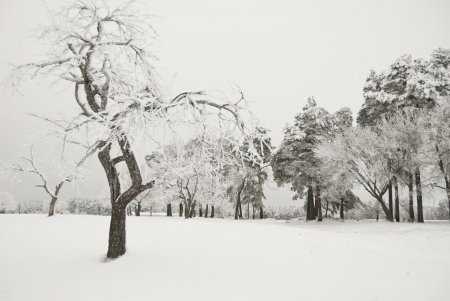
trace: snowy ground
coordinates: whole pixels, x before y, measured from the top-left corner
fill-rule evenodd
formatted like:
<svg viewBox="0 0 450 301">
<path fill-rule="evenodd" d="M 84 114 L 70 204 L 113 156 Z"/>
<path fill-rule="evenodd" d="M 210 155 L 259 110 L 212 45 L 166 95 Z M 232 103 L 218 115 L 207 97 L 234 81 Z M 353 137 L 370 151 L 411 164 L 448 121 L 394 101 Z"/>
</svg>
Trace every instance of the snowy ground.
<svg viewBox="0 0 450 301">
<path fill-rule="evenodd" d="M 128 254 L 114 262 L 104 262 L 104 257 L 108 218 L 92 216 L 59 216 L 48 218 L 38 215 L 0 215 L 0 300 L 46 301 L 61 300 L 93 301 L 138 300 L 309 300 L 450 300 L 450 225 L 446 223 L 432 223 L 421 225 L 356 222 L 316 224 L 290 223 L 275 221 L 240 221 L 198 218 L 188 221 L 177 218 L 155 217 L 132 217 L 128 219 Z"/>
</svg>

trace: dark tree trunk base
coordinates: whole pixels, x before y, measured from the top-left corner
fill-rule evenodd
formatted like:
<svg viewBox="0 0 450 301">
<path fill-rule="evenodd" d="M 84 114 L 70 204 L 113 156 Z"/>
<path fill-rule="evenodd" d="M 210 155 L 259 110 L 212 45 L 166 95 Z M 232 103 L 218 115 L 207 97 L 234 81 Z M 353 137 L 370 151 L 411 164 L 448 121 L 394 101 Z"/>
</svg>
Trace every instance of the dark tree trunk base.
<svg viewBox="0 0 450 301">
<path fill-rule="evenodd" d="M 57 199 L 58 198 L 52 198 L 51 203 L 50 201 L 48 216 L 49 217 L 53 216 L 55 211 L 55 207 Z"/>
<path fill-rule="evenodd" d="M 412 173 L 409 173 L 408 185 L 409 197 L 409 217 L 408 221 L 410 222 L 414 222 L 415 221 L 415 217 L 413 203 L 413 177 Z"/>
<path fill-rule="evenodd" d="M 124 254 L 125 254 L 126 250 L 126 208 L 112 208 L 109 236 L 108 246 L 107 257 L 111 259 L 119 257 Z"/>
<path fill-rule="evenodd" d="M 417 207 L 417 220 L 419 223 L 423 223 L 424 222 L 423 211 L 422 198 L 422 194 L 421 177 L 419 168 L 417 168 L 415 172 L 416 189 Z"/>
</svg>

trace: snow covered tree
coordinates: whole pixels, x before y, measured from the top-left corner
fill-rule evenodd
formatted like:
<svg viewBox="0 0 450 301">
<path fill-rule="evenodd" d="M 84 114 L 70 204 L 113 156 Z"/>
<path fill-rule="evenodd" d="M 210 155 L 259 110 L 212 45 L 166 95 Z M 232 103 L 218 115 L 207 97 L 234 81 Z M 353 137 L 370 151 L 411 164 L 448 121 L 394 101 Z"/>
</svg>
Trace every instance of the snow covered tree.
<svg viewBox="0 0 450 301">
<path fill-rule="evenodd" d="M 330 114 L 324 109 L 318 106 L 314 98 L 308 98 L 306 106 L 302 107 L 302 112 L 296 116 L 294 124 L 286 129 L 284 138 L 280 147 L 273 157 L 272 162 L 272 168 L 274 172 L 274 179 L 280 185 L 287 183 L 291 183 L 291 189 L 296 193 L 294 198 L 301 198 L 306 194 L 306 206 L 307 220 L 312 220 L 317 217 L 320 222 L 322 219 L 322 191 L 329 198 L 333 189 L 330 183 L 332 175 L 327 172 L 331 169 L 323 168 L 323 161 L 317 156 L 316 151 L 319 144 L 324 141 L 328 141 L 336 135 L 352 125 L 352 112 L 347 108 L 343 108 L 339 110 L 334 114 Z M 334 170 L 339 173 L 342 171 Z"/>
<path fill-rule="evenodd" d="M 260 212 L 260 217 L 264 216 L 263 211 L 263 199 L 265 198 L 263 188 L 265 182 L 268 176 L 265 169 L 269 166 L 273 149 L 270 138 L 266 129 L 262 127 L 257 127 L 250 139 L 245 140 L 239 148 L 230 152 L 232 160 L 224 168 L 224 176 L 230 178 L 227 193 L 234 204 L 235 211 L 234 215 L 235 219 L 239 219 L 243 218 L 242 206 L 247 204 L 248 218 L 250 217 L 250 204 L 254 209 L 257 208 Z"/>
<path fill-rule="evenodd" d="M 318 107 L 314 98 L 311 97 L 307 99 L 307 104 L 303 107 L 301 112 L 295 118 L 294 124 L 286 128 L 281 146 L 274 155 L 271 163 L 273 171 L 274 178 L 278 185 L 287 184 L 291 184 L 291 189 L 295 192 L 294 199 L 303 198 L 305 191 L 307 195 L 306 220 L 313 220 L 321 210 L 321 206 L 315 206 L 314 201 L 314 192 L 315 188 L 319 188 L 316 192 L 320 192 L 319 168 L 320 162 L 316 156 L 314 150 L 322 137 L 330 133 L 332 126 L 331 116 L 325 109 Z"/>
<path fill-rule="evenodd" d="M 447 196 L 448 210 L 448 217 L 450 221 L 450 101 L 447 102 L 434 109 L 430 114 L 429 119 L 430 125 L 430 129 L 427 133 L 425 145 L 435 149 L 430 151 L 430 153 L 434 154 L 433 159 L 438 163 L 434 166 L 439 170 L 435 173 L 440 175 L 432 186 L 445 190 Z M 443 182 L 443 186 L 439 184 Z M 443 179 L 443 181 L 438 178 Z"/>
<path fill-rule="evenodd" d="M 49 217 L 54 215 L 56 203 L 59 197 L 59 195 L 65 183 L 71 182 L 74 178 L 74 175 L 67 172 L 67 175 L 61 176 L 62 180 L 57 181 L 53 189 L 49 181 L 48 177 L 39 169 L 35 161 L 34 157 L 33 148 L 30 148 L 30 153 L 28 157 L 22 157 L 23 163 L 18 163 L 14 164 L 12 168 L 14 172 L 22 174 L 28 174 L 32 175 L 36 178 L 39 179 L 40 183 L 35 185 L 36 187 L 40 188 L 48 195 L 50 199 L 48 213 Z"/>
<path fill-rule="evenodd" d="M 246 133 L 241 111 L 243 101 L 242 92 L 237 102 L 229 99 L 218 100 L 212 95 L 202 91 L 186 92 L 170 97 L 161 92 L 152 63 L 154 58 L 149 45 L 156 36 L 150 22 L 151 17 L 147 15 L 133 1 L 111 8 L 104 2 L 76 1 L 61 10 L 52 17 L 52 24 L 45 30 L 40 38 L 49 40 L 52 50 L 46 60 L 23 65 L 16 69 L 17 79 L 26 76 L 51 75 L 72 86 L 74 93 L 73 100 L 81 112 L 68 122 L 54 122 L 61 128 L 66 141 L 75 141 L 79 132 L 89 127 L 90 137 L 82 164 L 92 155 L 96 154 L 105 174 L 109 186 L 112 211 L 110 224 L 107 257 L 113 259 L 126 253 L 126 207 L 142 192 L 153 187 L 156 179 L 144 179 L 139 158 L 140 137 L 155 135 L 155 128 L 162 123 L 173 123 L 178 115 L 203 125 L 207 124 L 201 116 L 208 116 L 210 122 L 214 115 L 223 128 L 233 125 L 237 132 Z M 126 187 L 120 183 L 119 168 L 124 168 L 131 184 Z M 183 113 L 173 116 L 174 112 Z"/>
<path fill-rule="evenodd" d="M 392 213 L 384 201 L 382 196 L 387 192 L 390 179 L 388 169 L 387 161 L 380 148 L 380 136 L 369 128 L 363 128 L 357 127 L 348 129 L 342 134 L 338 135 L 332 140 L 328 142 L 323 142 L 319 148 L 318 153 L 323 160 L 331 161 L 344 167 L 356 182 L 362 186 L 380 205 L 384 212 L 388 220 L 393 220 Z"/>
<path fill-rule="evenodd" d="M 439 102 L 441 98 L 446 96 L 450 90 L 449 71 L 448 67 L 449 57 L 449 51 L 444 49 L 437 49 L 432 54 L 430 60 L 418 59 L 413 59 L 411 56 L 405 55 L 399 58 L 384 71 L 379 73 L 371 71 L 366 81 L 364 92 L 365 102 L 362 109 L 358 112 L 358 123 L 362 126 L 370 126 L 375 127 L 384 119 L 388 120 L 397 115 L 405 114 L 404 111 L 419 110 L 429 110 L 435 107 Z M 410 192 L 410 199 L 412 199 L 413 180 L 415 179 L 418 192 L 417 200 L 418 202 L 418 218 L 419 222 L 423 222 L 421 187 L 421 176 L 420 167 L 416 167 L 408 176 L 409 178 L 408 185 Z M 389 192 L 390 208 L 392 212 L 392 182 L 397 183 L 397 179 L 394 175 L 388 188 Z M 414 214 L 412 206 L 410 208 L 410 220 L 414 220 Z M 398 200 L 396 203 L 396 219 L 399 220 L 398 211 Z M 390 142 L 395 144 L 395 140 Z M 397 186 L 393 187 L 398 190 Z"/>
</svg>

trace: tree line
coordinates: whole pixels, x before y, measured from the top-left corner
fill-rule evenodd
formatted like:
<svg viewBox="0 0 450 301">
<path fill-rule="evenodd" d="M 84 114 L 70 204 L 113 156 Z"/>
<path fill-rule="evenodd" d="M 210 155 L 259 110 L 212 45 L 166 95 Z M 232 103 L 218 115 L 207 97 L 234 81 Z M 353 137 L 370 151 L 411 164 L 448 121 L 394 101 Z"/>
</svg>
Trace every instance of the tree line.
<svg viewBox="0 0 450 301">
<path fill-rule="evenodd" d="M 387 220 L 400 222 L 400 189 L 405 186 L 408 191 L 408 221 L 424 222 L 423 207 L 424 189 L 439 189 L 445 192 L 449 209 L 450 207 L 450 190 L 449 181 L 450 159 L 450 106 L 449 101 L 450 49 L 435 49 L 428 59 L 416 58 L 406 55 L 399 58 L 381 72 L 370 71 L 363 89 L 364 102 L 357 114 L 356 126 L 353 124 L 352 113 L 348 108 L 343 108 L 332 114 L 319 106 L 314 98 L 309 98 L 302 110 L 295 118 L 293 125 L 286 128 L 281 145 L 272 158 L 272 165 L 275 181 L 281 185 L 289 183 L 296 197 L 306 197 L 306 219 L 322 221 L 322 211 L 332 203 L 343 209 L 352 197 L 352 190 L 355 186 L 362 187 L 366 192 L 381 208 Z"/>
</svg>

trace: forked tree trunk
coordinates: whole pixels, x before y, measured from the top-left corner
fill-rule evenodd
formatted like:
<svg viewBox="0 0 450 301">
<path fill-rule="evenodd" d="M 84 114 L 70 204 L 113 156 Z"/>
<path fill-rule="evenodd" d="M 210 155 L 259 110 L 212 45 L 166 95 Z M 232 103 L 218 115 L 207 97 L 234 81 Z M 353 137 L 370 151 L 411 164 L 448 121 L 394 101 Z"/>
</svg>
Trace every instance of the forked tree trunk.
<svg viewBox="0 0 450 301">
<path fill-rule="evenodd" d="M 49 210 L 48 215 L 49 217 L 54 215 L 55 209 L 55 207 L 57 199 L 56 197 L 52 197 L 49 205 Z"/>
<path fill-rule="evenodd" d="M 409 222 L 413 222 L 415 221 L 414 208 L 413 189 L 413 185 L 414 183 L 413 181 L 413 177 L 412 173 L 409 173 L 408 176 L 408 187 L 409 205 Z"/>
<path fill-rule="evenodd" d="M 181 202 L 179 205 L 179 217 L 182 217 L 183 215 L 183 205 Z"/>
<path fill-rule="evenodd" d="M 389 207 L 385 204 L 382 196 L 381 196 L 377 199 L 380 205 L 381 205 L 381 209 L 382 209 L 385 215 L 387 220 L 391 222 L 393 222 L 394 221 L 392 211 L 390 211 Z"/>
<path fill-rule="evenodd" d="M 394 200 L 395 218 L 396 222 L 400 222 L 400 215 L 399 196 L 399 192 L 398 181 L 396 176 L 393 177 L 394 193 Z"/>
<path fill-rule="evenodd" d="M 124 254 L 126 250 L 126 230 L 125 226 L 126 216 L 126 209 L 131 201 L 135 199 L 140 193 L 153 186 L 153 182 L 143 185 L 138 163 L 135 158 L 133 153 L 129 148 L 129 144 L 125 135 L 117 140 L 120 147 L 122 155 L 118 157 L 111 159 L 110 155 L 111 147 L 111 143 L 107 144 L 98 152 L 98 158 L 106 174 L 110 190 L 111 212 L 111 218 L 108 245 L 107 258 L 116 258 Z M 121 161 L 125 161 L 132 183 L 122 194 L 119 176 L 116 168 L 116 164 Z"/>
<path fill-rule="evenodd" d="M 215 214 L 214 209 L 214 205 L 211 205 L 211 216 L 209 217 L 214 218 L 214 212 Z"/>
<path fill-rule="evenodd" d="M 343 221 L 344 217 L 344 198 L 341 198 L 340 201 L 340 217 Z"/>
<path fill-rule="evenodd" d="M 315 196 L 316 202 L 316 207 L 317 217 L 317 221 L 321 222 L 322 220 L 322 213 L 321 206 L 322 208 L 321 202 L 321 198 L 320 189 L 319 185 L 317 185 L 316 190 L 316 198 Z"/>
<path fill-rule="evenodd" d="M 116 206 L 112 208 L 110 225 L 109 234 L 108 248 L 107 255 L 108 258 L 116 258 L 126 253 L 126 209 Z"/>
<path fill-rule="evenodd" d="M 423 212 L 422 195 L 421 178 L 420 173 L 420 169 L 418 168 L 416 168 L 415 173 L 416 192 L 417 204 L 417 213 L 418 219 L 417 219 L 419 223 L 423 223 L 424 221 Z"/>
</svg>

